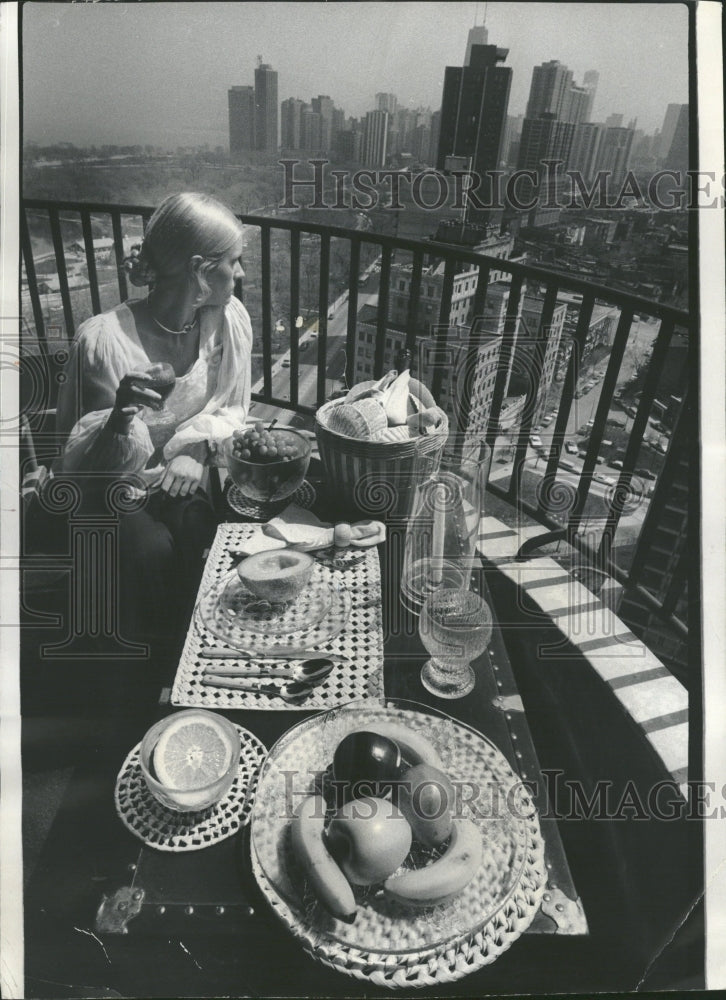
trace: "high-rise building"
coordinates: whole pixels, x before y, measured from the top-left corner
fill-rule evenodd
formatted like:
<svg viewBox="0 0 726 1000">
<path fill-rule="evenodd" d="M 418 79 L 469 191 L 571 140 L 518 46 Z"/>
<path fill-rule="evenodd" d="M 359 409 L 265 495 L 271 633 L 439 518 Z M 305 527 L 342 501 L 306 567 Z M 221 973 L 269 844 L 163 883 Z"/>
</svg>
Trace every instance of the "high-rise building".
<svg viewBox="0 0 726 1000">
<path fill-rule="evenodd" d="M 595 171 L 607 171 L 610 184 L 616 186 L 622 183 L 628 170 L 630 154 L 634 132 L 633 128 L 626 128 L 619 126 L 606 126 L 602 138 L 595 165 Z"/>
<path fill-rule="evenodd" d="M 431 133 L 429 161 L 431 165 L 435 165 L 437 161 L 437 157 L 441 125 L 441 109 L 432 113 L 431 122 Z"/>
<path fill-rule="evenodd" d="M 568 170 L 579 172 L 585 181 L 589 182 L 593 176 L 605 127 L 601 123 L 583 122 L 575 126 L 567 166 Z"/>
<path fill-rule="evenodd" d="M 544 160 L 560 161 L 564 164 L 568 161 L 575 126 L 569 122 L 561 121 L 551 114 L 543 114 L 535 118 L 525 117 L 522 128 L 517 169 L 540 170 Z"/>
<path fill-rule="evenodd" d="M 663 125 L 660 132 L 660 155 L 665 157 L 668 153 L 672 142 L 682 105 L 675 103 L 669 103 L 664 118 Z"/>
<path fill-rule="evenodd" d="M 678 107 L 678 114 L 670 143 L 662 158 L 663 166 L 668 169 L 685 173 L 689 166 L 689 107 L 686 103 Z"/>
<path fill-rule="evenodd" d="M 592 96 L 589 90 L 585 87 L 573 85 L 570 91 L 570 101 L 568 113 L 564 116 L 564 120 L 568 121 L 574 124 L 578 124 L 582 122 L 589 121 L 589 109 L 592 103 Z"/>
<path fill-rule="evenodd" d="M 616 128 L 623 127 L 623 114 L 611 114 L 605 121 L 606 128 Z"/>
<path fill-rule="evenodd" d="M 570 93 L 573 83 L 573 73 L 568 67 L 555 60 L 534 67 L 533 71 L 529 98 L 526 110 L 526 118 L 537 118 L 544 114 L 553 114 L 557 119 L 567 120 L 566 115 L 569 111 Z"/>
<path fill-rule="evenodd" d="M 356 128 L 342 130 L 336 134 L 336 152 L 338 157 L 345 162 L 360 162 L 362 154 L 362 133 Z"/>
<path fill-rule="evenodd" d="M 469 66 L 459 67 L 447 66 L 445 72 L 441 113 L 441 123 L 436 166 L 440 170 L 446 170 L 450 156 L 469 164 L 481 179 L 478 195 L 484 201 L 492 199 L 491 180 L 487 172 L 498 170 L 502 154 L 502 143 L 512 78 L 512 68 L 499 65 L 507 59 L 508 50 L 492 45 L 472 44 Z"/>
<path fill-rule="evenodd" d="M 589 97 L 584 116 L 582 119 L 583 122 L 591 122 L 593 119 L 593 107 L 599 80 L 599 74 L 596 70 L 585 71 L 583 82 L 583 86 L 588 92 Z"/>
<path fill-rule="evenodd" d="M 376 110 L 381 111 L 385 111 L 392 116 L 396 113 L 398 106 L 396 94 L 380 92 L 375 95 L 376 103 Z"/>
<path fill-rule="evenodd" d="M 314 111 L 309 105 L 306 105 L 302 112 L 301 121 L 302 143 L 302 149 L 309 152 L 319 153 L 323 151 L 323 125 L 322 118 L 319 112 Z"/>
<path fill-rule="evenodd" d="M 469 66 L 473 45 L 488 45 L 488 31 L 484 25 L 479 26 L 475 26 L 469 29 L 464 64 L 465 67 Z"/>
<path fill-rule="evenodd" d="M 329 151 L 331 144 L 334 105 L 332 99 L 326 95 L 320 95 L 317 97 L 313 98 L 311 102 L 312 110 L 320 115 L 321 123 L 321 142 L 320 149 L 323 151 Z"/>
<path fill-rule="evenodd" d="M 281 145 L 283 149 L 289 149 L 293 150 L 302 149 L 302 114 L 306 105 L 304 101 L 294 98 L 290 98 L 281 103 Z"/>
<path fill-rule="evenodd" d="M 387 111 L 376 111 L 367 112 L 365 119 L 362 162 L 367 166 L 376 167 L 385 165 L 387 154 L 387 136 L 389 115 Z"/>
<path fill-rule="evenodd" d="M 255 100 L 254 89 L 250 86 L 234 86 L 228 90 L 229 136 L 229 147 L 232 154 L 255 149 Z"/>
<path fill-rule="evenodd" d="M 257 150 L 267 152 L 276 152 L 278 148 L 278 75 L 269 64 L 260 63 L 255 69 L 255 146 Z"/>
</svg>

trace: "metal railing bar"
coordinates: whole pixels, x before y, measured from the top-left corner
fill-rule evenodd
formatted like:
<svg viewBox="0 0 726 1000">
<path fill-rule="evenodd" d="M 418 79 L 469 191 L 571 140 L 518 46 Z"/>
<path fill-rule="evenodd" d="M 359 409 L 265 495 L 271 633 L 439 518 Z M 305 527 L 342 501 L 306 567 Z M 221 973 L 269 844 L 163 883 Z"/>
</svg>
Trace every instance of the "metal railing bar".
<svg viewBox="0 0 726 1000">
<path fill-rule="evenodd" d="M 385 337 L 387 328 L 390 284 L 391 261 L 393 252 L 390 246 L 383 248 L 381 264 L 377 313 L 377 328 L 373 372 L 375 379 L 380 379 L 383 375 L 385 356 Z"/>
<path fill-rule="evenodd" d="M 20 212 L 20 225 L 21 245 L 29 291 L 36 332 L 36 336 L 42 355 L 47 358 L 48 352 L 47 339 L 44 319 L 37 279 L 27 218 L 24 212 Z"/>
<path fill-rule="evenodd" d="M 327 331 L 329 300 L 330 239 L 329 234 L 322 234 L 320 241 L 319 303 L 318 310 L 318 359 L 317 382 L 317 402 L 320 406 L 325 401 L 326 389 L 327 359 Z"/>
<path fill-rule="evenodd" d="M 454 281 L 457 265 L 455 260 L 448 258 L 445 263 L 444 275 L 437 327 L 434 338 L 434 366 L 431 390 L 435 399 L 440 400 L 444 374 L 453 371 L 454 367 L 451 351 L 447 349 L 448 335 L 451 324 L 450 318 L 453 298 Z"/>
<path fill-rule="evenodd" d="M 609 508 L 601 545 L 601 555 L 609 554 L 609 548 L 612 544 L 631 484 L 637 458 L 647 426 L 648 418 L 664 366 L 674 330 L 673 324 L 665 320 L 661 325 L 657 336 L 644 382 L 641 397 L 627 443 L 622 469 Z"/>
<path fill-rule="evenodd" d="M 121 301 L 124 302 L 128 299 L 128 290 L 123 263 L 124 256 L 123 241 L 121 225 L 121 213 L 117 210 L 112 210 L 111 215 L 113 236 L 116 259 L 119 293 Z"/>
<path fill-rule="evenodd" d="M 410 352 L 413 358 L 419 330 L 419 316 L 421 284 L 423 265 L 423 252 L 419 250 L 414 252 L 409 295 L 406 335 L 404 350 Z"/>
<path fill-rule="evenodd" d="M 570 415 L 579 373 L 580 365 L 594 308 L 595 298 L 594 294 L 584 297 L 580 307 L 577 324 L 572 344 L 556 419 L 547 466 L 542 481 L 542 496 L 548 496 L 558 470 L 567 425 Z M 540 503 L 543 513 L 545 508 Z"/>
<path fill-rule="evenodd" d="M 82 210 L 81 215 L 82 227 L 87 269 L 89 280 L 92 308 L 94 315 L 101 312 L 100 294 L 99 290 L 92 231 L 90 211 Z"/>
<path fill-rule="evenodd" d="M 685 545 L 685 538 L 684 545 L 680 547 L 675 557 L 676 564 L 669 584 L 662 601 L 663 614 L 669 619 L 674 617 L 675 608 L 684 592 L 688 575 L 688 558 L 683 549 Z"/>
<path fill-rule="evenodd" d="M 638 537 L 636 548 L 628 573 L 629 579 L 636 581 L 641 577 L 647 557 L 656 534 L 660 528 L 663 517 L 680 464 L 679 454 L 682 450 L 681 436 L 685 434 L 688 423 L 687 417 L 689 404 L 688 394 L 685 393 L 676 421 L 671 441 L 671 448 L 659 476 L 657 487 Z"/>
<path fill-rule="evenodd" d="M 354 238 L 350 243 L 348 305 L 347 320 L 346 359 L 345 378 L 347 387 L 352 387 L 355 376 L 355 362 L 357 322 L 358 314 L 358 286 L 360 267 L 360 241 Z"/>
<path fill-rule="evenodd" d="M 532 423 L 537 406 L 537 399 L 540 388 L 548 335 L 552 322 L 557 301 L 558 289 L 557 284 L 549 284 L 546 289 L 540 320 L 531 355 L 532 361 L 531 378 L 524 405 L 510 483 L 510 496 L 516 504 L 517 498 L 521 495 L 522 481 Z M 521 347 L 521 337 L 517 343 Z"/>
<path fill-rule="evenodd" d="M 54 250 L 63 311 L 66 328 L 66 334 L 69 341 L 73 339 L 75 332 L 75 328 L 70 299 L 70 295 L 59 216 L 57 208 L 50 208 L 49 215 L 52 239 Z"/>
<path fill-rule="evenodd" d="M 296 324 L 300 311 L 300 232 L 292 230 L 290 234 L 290 352 L 291 364 L 290 387 L 290 401 L 293 406 L 298 404 L 299 380 L 299 335 L 300 331 Z"/>
<path fill-rule="evenodd" d="M 510 288 L 504 325 L 498 365 L 486 435 L 486 442 L 493 450 L 496 440 L 507 377 L 511 364 L 516 340 L 517 320 L 523 280 L 520 276 L 515 276 L 512 280 Z"/>
<path fill-rule="evenodd" d="M 632 324 L 633 312 L 630 307 L 624 307 L 621 313 L 595 414 L 593 427 L 590 436 L 586 455 L 577 488 L 577 495 L 573 509 L 568 520 L 569 527 L 574 531 L 580 526 L 606 426 L 606 421 Z"/>
<path fill-rule="evenodd" d="M 299 403 L 293 406 L 289 399 L 285 399 L 274 396 L 268 396 L 263 393 L 253 392 L 251 396 L 252 401 L 266 405 L 275 406 L 282 410 L 308 415 L 314 415 L 317 410 L 317 405 L 312 405 Z"/>
<path fill-rule="evenodd" d="M 478 264 L 484 261 L 509 274 L 548 284 L 555 280 L 561 289 L 585 295 L 591 293 L 598 299 L 603 299 L 615 305 L 632 308 L 633 312 L 641 312 L 657 318 L 671 318 L 675 324 L 689 329 L 694 325 L 688 313 L 674 307 L 581 278 L 535 266 L 464 249 L 455 245 L 430 241 L 423 245 L 425 253 L 442 258 L 451 257 L 462 262 Z M 415 251 L 423 249 L 421 241 L 366 232 L 352 231 L 344 228 L 280 218 L 237 214 L 238 219 L 247 225 L 267 225 L 280 230 L 297 230 L 301 232 L 321 235 L 326 232 L 331 238 L 355 239 L 385 248 Z M 88 210 L 92 212 L 109 213 L 111 206 L 107 203 L 55 201 L 39 199 L 25 199 L 25 208 L 48 208 L 53 205 L 59 210 Z M 148 214 L 154 210 L 148 206 L 121 204 L 112 206 L 123 214 Z"/>
<path fill-rule="evenodd" d="M 271 261 L 270 228 L 266 225 L 260 225 L 261 277 L 261 309 L 262 331 L 263 375 L 263 388 L 265 399 L 269 400 L 272 395 L 272 357 L 271 353 L 272 343 L 271 312 Z"/>
</svg>

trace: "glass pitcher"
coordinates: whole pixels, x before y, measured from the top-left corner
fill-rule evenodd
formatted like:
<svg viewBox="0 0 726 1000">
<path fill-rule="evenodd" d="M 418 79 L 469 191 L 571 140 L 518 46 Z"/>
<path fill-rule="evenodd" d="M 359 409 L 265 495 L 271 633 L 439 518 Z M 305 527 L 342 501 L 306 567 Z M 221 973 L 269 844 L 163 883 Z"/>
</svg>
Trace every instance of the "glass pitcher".
<svg viewBox="0 0 726 1000">
<path fill-rule="evenodd" d="M 401 598 L 405 608 L 417 615 L 427 597 L 441 587 L 469 590 L 486 482 L 487 462 L 446 452 L 442 455 L 437 468 L 429 473 L 416 487 L 406 535 L 401 583 Z"/>
</svg>

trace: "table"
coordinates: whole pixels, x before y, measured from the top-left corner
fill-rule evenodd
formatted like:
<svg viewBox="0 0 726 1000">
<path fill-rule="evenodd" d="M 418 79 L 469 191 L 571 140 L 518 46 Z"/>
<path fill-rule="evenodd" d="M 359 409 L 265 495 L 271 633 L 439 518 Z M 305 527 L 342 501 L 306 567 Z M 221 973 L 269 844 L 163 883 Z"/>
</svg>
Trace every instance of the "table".
<svg viewBox="0 0 726 1000">
<path fill-rule="evenodd" d="M 269 911 L 250 874 L 247 836 L 239 836 L 197 853 L 167 855 L 143 847 L 119 822 L 113 806 L 113 786 L 121 762 L 152 721 L 148 714 L 98 721 L 96 752 L 83 755 L 70 782 L 36 872 L 26 891 L 27 996 L 216 996 L 369 996 L 390 994 L 332 971 L 308 957 Z M 492 965 L 445 988 L 447 995 L 478 996 L 482 994 L 628 988 L 633 983 L 625 952 L 617 952 L 617 927 L 604 937 L 589 935 L 555 819 L 542 818 L 551 895 L 549 913 L 540 912 L 526 934 Z M 488 653 L 476 665 L 478 685 L 467 698 L 444 706 L 423 689 L 417 676 L 425 655 L 411 620 L 396 601 L 386 600 L 387 622 L 385 681 L 387 696 L 410 699 L 444 709 L 489 735 L 524 779 L 537 780 L 540 815 L 547 813 L 545 787 L 502 634 L 496 627 Z M 306 713 L 298 712 L 234 712 L 229 716 L 258 735 L 267 746 Z M 390 525 L 387 544 L 382 548 L 382 578 L 392 594 L 398 590 L 397 568 L 404 528 Z M 498 684 L 496 693 L 482 683 L 490 663 Z M 411 992 L 419 996 L 433 993 L 425 989 Z"/>
</svg>

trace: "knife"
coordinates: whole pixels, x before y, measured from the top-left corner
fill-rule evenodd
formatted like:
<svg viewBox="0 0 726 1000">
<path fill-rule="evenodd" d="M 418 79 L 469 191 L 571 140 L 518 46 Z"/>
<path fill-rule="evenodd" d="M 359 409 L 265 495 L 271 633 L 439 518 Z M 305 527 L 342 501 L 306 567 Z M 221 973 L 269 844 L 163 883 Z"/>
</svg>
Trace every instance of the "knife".
<svg viewBox="0 0 726 1000">
<path fill-rule="evenodd" d="M 323 650 L 319 650 L 290 646 L 281 646 L 264 653 L 256 652 L 242 649 L 236 650 L 220 647 L 203 647 L 200 652 L 200 658 L 207 659 L 233 659 L 237 660 L 248 659 L 258 661 L 280 659 L 285 660 L 306 659 L 318 656 L 324 656 L 343 663 L 351 663 L 351 658 L 343 654 L 334 653 Z"/>
</svg>

